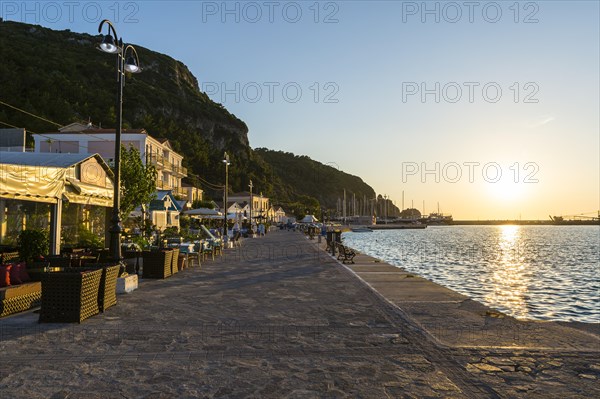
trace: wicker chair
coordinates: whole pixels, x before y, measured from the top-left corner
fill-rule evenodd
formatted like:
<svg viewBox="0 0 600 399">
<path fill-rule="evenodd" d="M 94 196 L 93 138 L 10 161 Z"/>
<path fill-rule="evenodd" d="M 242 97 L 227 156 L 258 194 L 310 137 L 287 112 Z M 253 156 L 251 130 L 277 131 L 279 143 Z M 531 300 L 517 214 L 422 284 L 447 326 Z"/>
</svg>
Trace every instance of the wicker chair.
<svg viewBox="0 0 600 399">
<path fill-rule="evenodd" d="M 171 268 L 172 274 L 178 273 L 179 269 L 178 268 L 178 264 L 180 249 L 178 248 L 172 250 L 172 257 Z"/>
<path fill-rule="evenodd" d="M 84 267 L 78 268 L 73 268 L 65 269 L 65 271 L 72 272 L 79 272 L 93 270 L 102 270 L 102 275 L 101 277 L 98 295 L 98 306 L 101 313 L 108 308 L 117 304 L 116 290 L 117 280 L 121 266 L 113 263 L 103 263 L 89 264 Z"/>
<path fill-rule="evenodd" d="M 172 267 L 173 252 L 171 249 L 166 251 L 143 251 L 142 258 L 143 256 L 143 278 L 155 278 L 164 279 L 172 275 L 171 271 Z"/>
<path fill-rule="evenodd" d="M 92 270 L 81 272 L 68 271 L 64 272 L 45 273 L 42 278 L 42 305 L 39 320 L 39 322 L 75 322 L 80 323 L 84 320 L 99 313 L 98 298 L 101 278 L 104 270 Z"/>
<path fill-rule="evenodd" d="M 117 304 L 116 288 L 118 275 L 121 267 L 118 263 L 116 266 L 113 262 L 106 264 L 96 264 L 86 265 L 85 269 L 90 270 L 96 270 L 100 269 L 103 271 L 100 282 L 98 297 L 98 305 L 100 312 L 104 312 L 108 308 Z"/>
<path fill-rule="evenodd" d="M 41 302 L 41 282 L 32 282 L 19 285 L 0 288 L 0 317 L 2 317 L 34 308 L 39 306 Z"/>
</svg>

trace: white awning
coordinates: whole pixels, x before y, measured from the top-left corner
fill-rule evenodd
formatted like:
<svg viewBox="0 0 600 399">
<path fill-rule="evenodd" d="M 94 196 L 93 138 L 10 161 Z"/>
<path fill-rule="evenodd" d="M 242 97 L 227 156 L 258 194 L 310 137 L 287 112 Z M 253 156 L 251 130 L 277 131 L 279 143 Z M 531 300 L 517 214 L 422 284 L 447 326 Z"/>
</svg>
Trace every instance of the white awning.
<svg viewBox="0 0 600 399">
<path fill-rule="evenodd" d="M 193 216 L 222 216 L 222 213 L 214 209 L 206 208 L 196 208 L 198 209 L 187 210 L 189 211 L 184 211 L 183 214 Z"/>
<path fill-rule="evenodd" d="M 0 152 L 0 198 L 49 203 L 55 204 L 60 198 L 75 203 L 111 207 L 114 188 L 110 179 L 103 180 L 104 186 L 98 186 L 67 177 L 70 167 L 81 162 L 94 158 L 105 167 L 104 161 L 97 155 L 61 154 L 12 153 Z"/>
<path fill-rule="evenodd" d="M 67 170 L 63 168 L 51 167 L 43 167 L 27 165 L 5 164 L 0 163 L 0 197 L 11 199 L 51 203 L 56 203 L 61 197 L 65 187 L 65 177 Z"/>
</svg>

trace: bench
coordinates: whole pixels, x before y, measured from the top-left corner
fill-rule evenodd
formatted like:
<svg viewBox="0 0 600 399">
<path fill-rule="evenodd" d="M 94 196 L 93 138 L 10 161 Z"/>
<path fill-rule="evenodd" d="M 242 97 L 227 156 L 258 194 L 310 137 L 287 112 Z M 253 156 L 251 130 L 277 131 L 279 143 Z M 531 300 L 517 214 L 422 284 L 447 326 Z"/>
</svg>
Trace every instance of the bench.
<svg viewBox="0 0 600 399">
<path fill-rule="evenodd" d="M 14 262 L 19 260 L 20 257 L 19 252 L 15 251 L 16 252 L 5 252 L 0 254 L 0 264 L 6 264 Z"/>
<path fill-rule="evenodd" d="M 347 261 L 353 264 L 354 264 L 353 258 L 357 255 L 356 254 L 352 249 L 345 246 L 343 244 L 337 243 L 338 252 L 338 256 L 337 259 L 343 261 L 341 262 L 345 264 Z"/>
<path fill-rule="evenodd" d="M 41 302 L 41 296 L 42 288 L 40 282 L 28 282 L 18 285 L 13 285 L 6 287 L 0 288 L 0 317 L 7 316 L 16 313 L 25 311 L 39 306 Z"/>
</svg>

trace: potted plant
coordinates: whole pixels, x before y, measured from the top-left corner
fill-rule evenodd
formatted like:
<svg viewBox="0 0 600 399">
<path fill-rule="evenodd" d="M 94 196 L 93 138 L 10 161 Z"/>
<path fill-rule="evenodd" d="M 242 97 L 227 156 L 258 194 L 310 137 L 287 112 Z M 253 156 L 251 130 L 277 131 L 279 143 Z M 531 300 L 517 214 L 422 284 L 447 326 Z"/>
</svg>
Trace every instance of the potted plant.
<svg viewBox="0 0 600 399">
<path fill-rule="evenodd" d="M 29 262 L 38 259 L 49 252 L 49 240 L 46 232 L 38 230 L 23 230 L 19 235 L 18 239 L 19 255 L 22 260 Z"/>
</svg>

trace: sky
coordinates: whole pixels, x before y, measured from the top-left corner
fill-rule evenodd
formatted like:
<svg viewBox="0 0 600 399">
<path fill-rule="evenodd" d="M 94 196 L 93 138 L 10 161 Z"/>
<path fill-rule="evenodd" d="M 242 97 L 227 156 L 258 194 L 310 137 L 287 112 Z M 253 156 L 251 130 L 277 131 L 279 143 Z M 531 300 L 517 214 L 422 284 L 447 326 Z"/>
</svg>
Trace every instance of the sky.
<svg viewBox="0 0 600 399">
<path fill-rule="evenodd" d="M 197 78 L 202 90 L 248 124 L 250 146 L 288 151 L 334 165 L 365 180 L 379 194 L 388 195 L 400 208 L 413 206 L 426 214 L 438 210 L 457 219 L 547 219 L 549 215 L 571 215 L 594 212 L 600 208 L 600 128 L 599 1 L 462 2 L 430 1 L 310 1 L 210 1 L 42 2 L 0 1 L 0 14 L 5 19 L 94 34 L 101 19 L 110 18 L 125 41 L 170 55 L 186 64 Z"/>
</svg>

